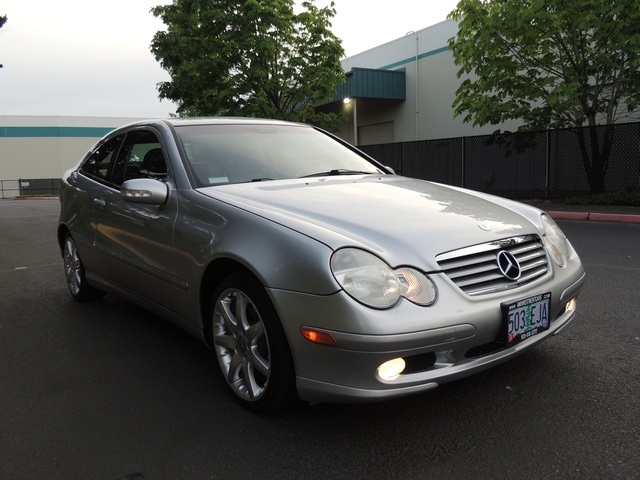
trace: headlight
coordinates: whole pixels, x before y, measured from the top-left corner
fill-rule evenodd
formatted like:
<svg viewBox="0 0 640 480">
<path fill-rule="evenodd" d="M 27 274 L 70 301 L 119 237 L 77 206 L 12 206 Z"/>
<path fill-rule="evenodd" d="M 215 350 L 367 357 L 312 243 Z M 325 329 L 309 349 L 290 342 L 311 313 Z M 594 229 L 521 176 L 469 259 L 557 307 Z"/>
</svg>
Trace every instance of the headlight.
<svg viewBox="0 0 640 480">
<path fill-rule="evenodd" d="M 542 222 L 545 233 L 545 241 L 551 256 L 557 265 L 564 266 L 566 260 L 570 255 L 568 243 L 565 236 L 561 230 L 551 218 L 544 213 L 541 217 Z"/>
<path fill-rule="evenodd" d="M 419 305 L 426 306 L 431 304 L 435 301 L 437 294 L 436 287 L 430 279 L 416 269 L 404 267 L 395 270 L 390 267 L 381 259 L 365 251 L 352 248 L 345 248 L 335 252 L 331 259 L 331 271 L 340 285 L 348 294 L 358 301 L 372 308 L 385 309 L 392 307 L 403 297 L 410 301 Z"/>
</svg>

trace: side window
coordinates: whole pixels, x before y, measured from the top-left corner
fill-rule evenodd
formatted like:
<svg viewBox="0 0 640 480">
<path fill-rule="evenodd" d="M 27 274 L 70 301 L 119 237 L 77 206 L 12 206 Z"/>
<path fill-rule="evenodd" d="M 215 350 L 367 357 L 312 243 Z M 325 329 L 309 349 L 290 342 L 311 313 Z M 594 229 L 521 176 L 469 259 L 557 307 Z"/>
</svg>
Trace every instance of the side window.
<svg viewBox="0 0 640 480">
<path fill-rule="evenodd" d="M 81 167 L 82 172 L 96 179 L 107 181 L 109 178 L 111 165 L 123 137 L 121 136 L 109 140 L 101 145 L 90 154 L 89 158 L 85 161 Z"/>
<path fill-rule="evenodd" d="M 167 166 L 159 140 L 153 132 L 145 130 L 138 130 L 127 134 L 115 165 L 112 180 L 114 184 L 118 185 L 127 180 L 137 178 L 153 178 L 162 181 L 166 181 L 167 171 Z"/>
</svg>

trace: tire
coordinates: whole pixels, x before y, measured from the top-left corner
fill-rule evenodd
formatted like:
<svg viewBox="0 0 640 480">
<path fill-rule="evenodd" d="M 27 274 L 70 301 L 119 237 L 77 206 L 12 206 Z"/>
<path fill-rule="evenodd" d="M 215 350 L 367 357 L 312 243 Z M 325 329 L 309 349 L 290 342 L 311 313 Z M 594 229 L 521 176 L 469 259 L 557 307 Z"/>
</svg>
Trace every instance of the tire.
<svg viewBox="0 0 640 480">
<path fill-rule="evenodd" d="M 293 405 L 297 399 L 295 387 L 295 371 L 289 347 L 277 313 L 263 287 L 257 280 L 245 273 L 234 273 L 223 280 L 215 290 L 211 319 L 212 347 L 226 385 L 240 404 L 250 410 L 264 413 L 277 411 Z"/>
<path fill-rule="evenodd" d="M 67 233 L 64 240 L 62 253 L 63 257 L 66 282 L 70 292 L 74 299 L 81 301 L 87 301 L 101 298 L 105 293 L 90 286 L 85 277 L 85 270 L 76 245 L 70 233 Z"/>
</svg>

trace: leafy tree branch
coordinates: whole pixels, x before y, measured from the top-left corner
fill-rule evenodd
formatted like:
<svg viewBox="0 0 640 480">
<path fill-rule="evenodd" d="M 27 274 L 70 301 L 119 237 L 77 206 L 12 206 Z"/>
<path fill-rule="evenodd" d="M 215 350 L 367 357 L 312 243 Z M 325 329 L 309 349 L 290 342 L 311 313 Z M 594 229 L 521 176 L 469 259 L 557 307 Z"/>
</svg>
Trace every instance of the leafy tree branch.
<svg viewBox="0 0 640 480">
<path fill-rule="evenodd" d="M 638 108 L 640 100 L 640 0 L 573 0 L 461 0 L 449 17 L 459 22 L 459 33 L 448 42 L 458 68 L 458 76 L 463 79 L 453 104 L 455 115 L 475 125 L 498 125 L 510 120 L 522 122 L 519 130 L 541 130 L 553 128 L 576 128 L 586 173 L 593 194 L 604 191 L 608 162 L 613 140 L 613 130 L 607 127 L 623 119 Z M 597 126 L 605 126 L 604 136 L 598 134 Z M 590 127 L 585 134 L 584 126 Z"/>
<path fill-rule="evenodd" d="M 171 81 L 159 83 L 159 97 L 173 100 L 178 106 L 177 113 L 184 116 L 204 115 L 256 116 L 314 123 L 330 128 L 340 120 L 334 115 L 316 113 L 312 107 L 333 97 L 335 86 L 345 80 L 340 60 L 344 54 L 340 41 L 330 30 L 330 20 L 336 14 L 333 3 L 324 8 L 318 8 L 310 1 L 302 2 L 300 13 L 294 12 L 294 0 L 175 0 L 171 5 L 153 7 L 152 13 L 166 24 L 168 30 L 157 32 L 151 45 L 152 53 L 171 77 Z"/>
</svg>

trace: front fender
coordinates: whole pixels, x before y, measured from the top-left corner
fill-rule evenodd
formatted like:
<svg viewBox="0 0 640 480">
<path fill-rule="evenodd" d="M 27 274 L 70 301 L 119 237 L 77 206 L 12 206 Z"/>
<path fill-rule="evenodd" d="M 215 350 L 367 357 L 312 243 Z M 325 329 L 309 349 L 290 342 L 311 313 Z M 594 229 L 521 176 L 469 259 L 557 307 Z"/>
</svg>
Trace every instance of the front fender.
<svg viewBox="0 0 640 480">
<path fill-rule="evenodd" d="M 183 257 L 176 259 L 176 276 L 190 283 L 197 283 L 206 265 L 224 258 L 236 261 L 252 272 L 265 287 L 321 295 L 329 295 L 340 289 L 330 271 L 329 262 L 332 251 L 330 247 L 312 238 L 259 215 L 215 199 L 191 191 L 183 192 L 180 204 L 180 213 L 176 222 L 174 242 L 176 255 Z"/>
</svg>

